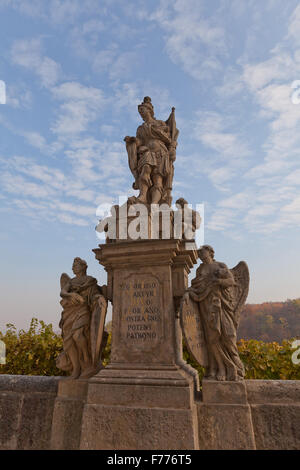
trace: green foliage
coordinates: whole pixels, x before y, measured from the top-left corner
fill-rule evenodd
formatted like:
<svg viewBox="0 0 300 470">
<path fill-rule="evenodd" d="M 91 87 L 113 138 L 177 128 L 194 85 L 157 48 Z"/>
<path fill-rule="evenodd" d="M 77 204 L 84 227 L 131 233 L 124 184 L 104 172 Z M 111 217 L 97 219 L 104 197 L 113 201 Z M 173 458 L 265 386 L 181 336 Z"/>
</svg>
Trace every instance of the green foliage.
<svg viewBox="0 0 300 470">
<path fill-rule="evenodd" d="M 57 369 L 55 362 L 56 358 L 62 350 L 62 338 L 53 331 L 52 324 L 47 325 L 42 321 L 32 318 L 28 332 L 22 329 L 17 334 L 16 327 L 12 324 L 6 324 L 7 329 L 5 333 L 0 332 L 0 339 L 6 344 L 6 365 L 0 365 L 0 373 L 4 374 L 23 375 L 44 375 L 53 376 L 66 375 L 64 372 Z"/>
<path fill-rule="evenodd" d="M 281 344 L 274 342 L 270 343 L 266 343 L 262 341 L 252 340 L 241 340 L 237 343 L 240 356 L 245 368 L 245 379 L 252 379 L 279 380 L 300 380 L 300 364 L 296 365 L 291 361 L 292 355 L 295 350 L 291 346 L 294 340 L 284 340 Z M 204 374 L 204 368 L 198 365 L 189 353 L 185 344 L 183 344 L 183 357 L 188 363 L 198 371 L 200 380 L 201 380 Z"/>
<path fill-rule="evenodd" d="M 11 324 L 7 325 L 6 333 L 0 333 L 0 338 L 6 345 L 6 365 L 0 365 L 0 373 L 4 374 L 25 375 L 67 375 L 66 373 L 56 368 L 55 361 L 62 349 L 62 337 L 54 332 L 51 324 L 47 325 L 33 317 L 28 331 L 21 330 L 17 333 L 15 326 Z M 293 364 L 291 358 L 294 351 L 291 346 L 293 340 L 284 340 L 281 344 L 274 342 L 266 342 L 254 340 L 240 340 L 238 344 L 239 354 L 245 366 L 247 379 L 270 379 L 293 380 L 300 379 L 300 365 Z M 198 371 L 200 379 L 204 376 L 204 369 L 195 362 L 184 344 L 183 349 L 183 358 Z M 107 343 L 102 355 L 104 366 L 109 363 L 111 347 L 111 331 L 108 336 Z"/>
<path fill-rule="evenodd" d="M 192 356 L 189 352 L 187 347 L 184 341 L 183 342 L 183 359 L 195 369 L 196 369 L 199 375 L 200 381 L 203 377 L 205 372 L 205 369 L 201 366 L 194 360 Z"/>
<path fill-rule="evenodd" d="M 104 366 L 105 366 L 109 363 L 111 350 L 111 331 L 108 335 L 107 342 L 105 347 L 102 353 L 101 358 L 102 361 Z"/>
<path fill-rule="evenodd" d="M 255 340 L 239 340 L 238 345 L 239 353 L 245 367 L 247 379 L 294 380 L 300 380 L 300 364 L 293 364 L 291 359 L 292 355 L 295 350 L 291 346 L 294 340 L 283 340 L 281 344 L 275 342 L 267 343 Z"/>
</svg>

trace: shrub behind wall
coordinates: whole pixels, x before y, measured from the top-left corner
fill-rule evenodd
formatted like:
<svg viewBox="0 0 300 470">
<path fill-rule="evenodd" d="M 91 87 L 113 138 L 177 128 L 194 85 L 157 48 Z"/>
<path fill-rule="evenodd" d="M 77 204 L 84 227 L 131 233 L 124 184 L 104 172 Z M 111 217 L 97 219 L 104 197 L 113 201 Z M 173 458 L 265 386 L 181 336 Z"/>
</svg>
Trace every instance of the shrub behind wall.
<svg viewBox="0 0 300 470">
<path fill-rule="evenodd" d="M 55 360 L 62 350 L 62 337 L 53 331 L 52 323 L 48 325 L 33 317 L 28 331 L 23 330 L 17 331 L 14 325 L 8 323 L 6 333 L 0 332 L 0 339 L 6 344 L 6 365 L 0 365 L 0 374 L 62 376 L 68 374 L 56 368 Z M 245 366 L 246 374 L 245 379 L 300 380 L 300 364 L 293 364 L 291 358 L 294 351 L 291 346 L 293 340 L 285 340 L 280 344 L 275 342 L 267 343 L 255 340 L 239 340 L 238 345 L 240 356 Z M 195 362 L 184 345 L 183 350 L 184 359 L 197 370 L 201 379 L 205 370 Z M 102 356 L 104 365 L 108 364 L 110 356 L 111 338 L 110 332 L 107 344 Z"/>
</svg>

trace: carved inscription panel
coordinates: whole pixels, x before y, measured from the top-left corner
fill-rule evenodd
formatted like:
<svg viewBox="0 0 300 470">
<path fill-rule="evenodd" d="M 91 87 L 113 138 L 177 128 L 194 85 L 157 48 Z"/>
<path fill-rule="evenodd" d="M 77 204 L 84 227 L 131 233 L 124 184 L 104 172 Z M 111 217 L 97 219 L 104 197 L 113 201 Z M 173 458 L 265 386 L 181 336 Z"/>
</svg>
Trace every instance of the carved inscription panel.
<svg viewBox="0 0 300 470">
<path fill-rule="evenodd" d="M 162 289 L 159 280 L 154 276 L 150 274 L 135 274 L 129 276 L 120 283 L 119 287 L 119 291 L 121 295 L 120 328 L 120 340 L 127 345 L 128 349 L 142 351 L 149 351 L 157 347 L 163 337 L 162 298 Z"/>
</svg>

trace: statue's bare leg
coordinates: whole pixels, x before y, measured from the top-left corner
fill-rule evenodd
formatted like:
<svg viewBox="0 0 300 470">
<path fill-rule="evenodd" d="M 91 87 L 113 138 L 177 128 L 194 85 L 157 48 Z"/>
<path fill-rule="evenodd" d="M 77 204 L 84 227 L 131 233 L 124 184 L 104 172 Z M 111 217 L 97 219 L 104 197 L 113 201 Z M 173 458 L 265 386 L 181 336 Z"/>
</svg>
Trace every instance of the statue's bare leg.
<svg viewBox="0 0 300 470">
<path fill-rule="evenodd" d="M 228 380 L 236 381 L 237 380 L 242 380 L 244 375 L 244 367 L 241 361 L 237 350 L 236 341 L 236 337 L 228 337 L 225 344 L 230 356 L 231 360 L 228 366 Z"/>
<path fill-rule="evenodd" d="M 151 190 L 151 203 L 154 204 L 158 204 L 161 199 L 162 195 L 163 187 L 163 179 L 161 175 L 159 174 L 155 174 L 152 176 L 153 182 L 153 186 Z"/>
<path fill-rule="evenodd" d="M 207 372 L 205 376 L 206 379 L 211 380 L 216 380 L 217 370 L 217 364 L 212 350 L 210 350 L 208 356 L 208 367 Z"/>
<path fill-rule="evenodd" d="M 217 346 L 218 342 L 219 334 L 215 332 L 210 331 L 206 331 L 208 342 L 208 367 L 206 377 L 209 380 L 217 380 L 218 371 L 219 367 L 218 354 Z"/>
<path fill-rule="evenodd" d="M 69 379 L 76 379 L 80 376 L 81 370 L 79 358 L 77 349 L 75 344 L 73 344 L 68 350 L 67 352 L 71 362 L 72 366 L 72 373 L 69 377 Z"/>
<path fill-rule="evenodd" d="M 226 380 L 226 369 L 222 355 L 220 349 L 220 345 L 218 344 L 214 344 L 213 346 L 213 350 L 216 361 L 217 362 L 218 370 L 216 378 L 217 380 L 222 381 Z"/>
<path fill-rule="evenodd" d="M 78 350 L 82 353 L 82 360 L 84 368 L 92 366 L 91 365 L 91 361 L 89 352 L 88 348 L 88 344 L 86 339 L 81 328 L 75 332 L 74 337 Z"/>
<path fill-rule="evenodd" d="M 140 193 L 138 197 L 139 202 L 147 203 L 147 195 L 149 188 L 151 184 L 151 167 L 148 165 L 144 165 L 142 169 L 142 171 L 139 178 L 139 183 Z"/>
<path fill-rule="evenodd" d="M 227 380 L 232 381 L 234 381 L 238 380 L 237 368 L 236 367 L 232 362 L 227 368 Z"/>
</svg>

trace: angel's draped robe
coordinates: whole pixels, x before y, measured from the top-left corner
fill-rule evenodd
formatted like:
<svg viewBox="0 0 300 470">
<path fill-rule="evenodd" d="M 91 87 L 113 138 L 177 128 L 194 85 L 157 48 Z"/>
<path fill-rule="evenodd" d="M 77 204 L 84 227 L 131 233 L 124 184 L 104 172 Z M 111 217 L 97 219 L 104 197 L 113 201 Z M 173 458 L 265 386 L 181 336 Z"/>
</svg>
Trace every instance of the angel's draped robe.
<svg viewBox="0 0 300 470">
<path fill-rule="evenodd" d="M 229 285 L 228 287 L 213 284 L 211 274 L 201 275 L 201 269 L 198 267 L 196 278 L 192 280 L 191 289 L 194 294 L 193 298 L 198 304 L 199 312 L 207 344 L 209 363 L 209 368 L 216 366 L 216 362 L 213 351 L 217 350 L 226 369 L 227 375 L 233 374 L 234 369 L 240 378 L 244 376 L 244 367 L 239 356 L 236 343 L 236 331 L 237 327 L 235 319 L 234 302 L 232 287 L 234 280 L 230 271 L 224 263 L 213 262 L 217 267 L 222 269 L 223 274 L 222 279 L 226 279 Z"/>
<path fill-rule="evenodd" d="M 63 298 L 60 302 L 63 308 L 62 316 L 59 325 L 62 330 L 62 332 L 64 351 L 58 358 L 59 367 L 63 370 L 70 370 L 71 365 L 67 354 L 68 350 L 73 344 L 73 335 L 77 330 L 82 328 L 90 349 L 90 336 L 89 331 L 92 311 L 97 300 L 100 294 L 96 279 L 87 275 L 85 280 L 82 284 L 78 284 L 77 278 L 71 279 L 71 288 L 69 292 L 75 292 L 84 298 L 84 303 L 80 303 L 72 304 L 69 298 Z"/>
</svg>

